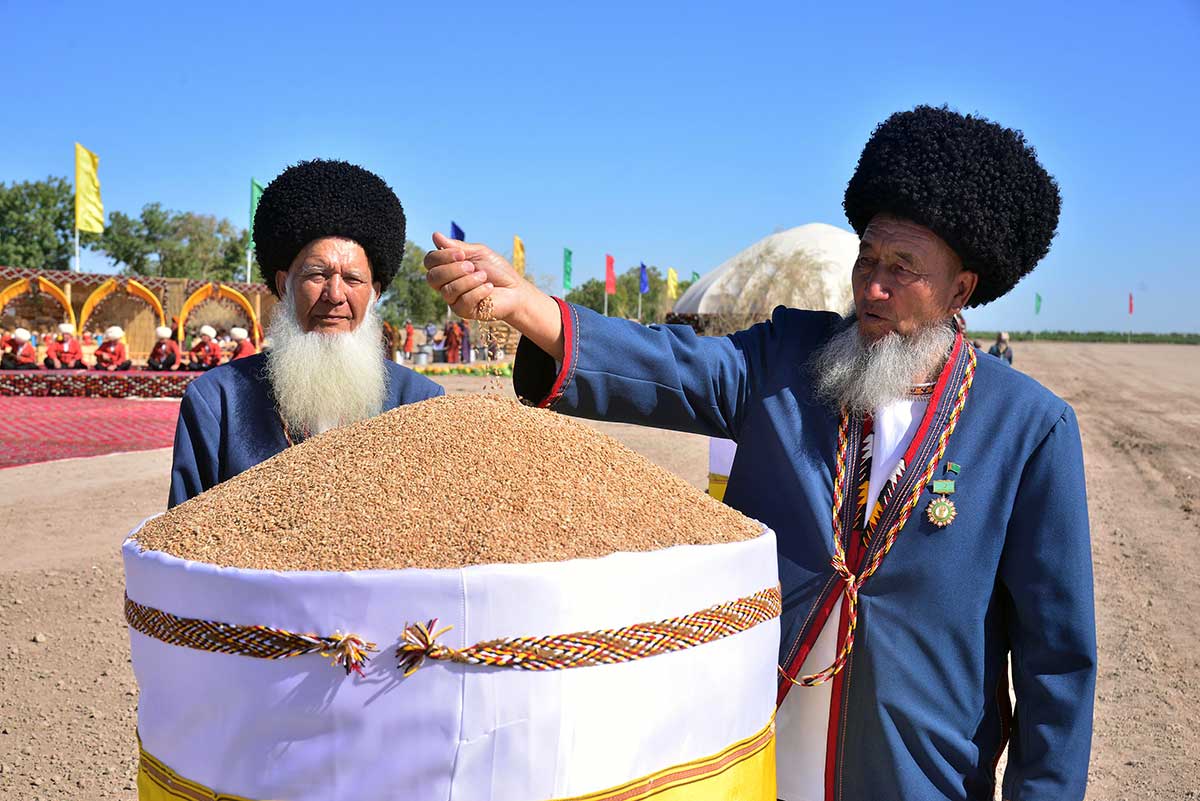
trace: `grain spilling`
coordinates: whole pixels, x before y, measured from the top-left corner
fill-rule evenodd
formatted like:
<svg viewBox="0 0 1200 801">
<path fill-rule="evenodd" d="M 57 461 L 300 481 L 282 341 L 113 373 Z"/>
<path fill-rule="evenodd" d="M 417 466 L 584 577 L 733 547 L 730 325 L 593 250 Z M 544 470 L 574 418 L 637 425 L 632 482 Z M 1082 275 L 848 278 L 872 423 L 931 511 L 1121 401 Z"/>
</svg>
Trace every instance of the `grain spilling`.
<svg viewBox="0 0 1200 801">
<path fill-rule="evenodd" d="M 368 421 L 313 437 L 176 507 L 145 525 L 138 534 L 139 546 L 196 561 L 255 569 L 344 571 L 365 569 L 452 568 L 476 564 L 541 562 L 602 556 L 619 551 L 649 551 L 676 545 L 734 542 L 759 536 L 762 527 L 580 421 L 492 396 L 457 396 L 403 406 Z"/>
</svg>

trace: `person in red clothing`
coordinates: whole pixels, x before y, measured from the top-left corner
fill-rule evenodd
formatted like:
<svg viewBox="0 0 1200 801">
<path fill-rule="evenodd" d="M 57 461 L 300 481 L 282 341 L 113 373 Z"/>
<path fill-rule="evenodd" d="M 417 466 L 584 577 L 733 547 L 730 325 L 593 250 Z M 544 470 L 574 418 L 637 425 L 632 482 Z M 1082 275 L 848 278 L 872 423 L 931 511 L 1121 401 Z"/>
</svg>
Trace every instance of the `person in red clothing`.
<svg viewBox="0 0 1200 801">
<path fill-rule="evenodd" d="M 0 353 L 6 352 L 12 340 L 12 336 L 7 329 L 0 328 Z"/>
<path fill-rule="evenodd" d="M 412 361 L 415 348 L 414 332 L 414 328 L 410 320 L 405 320 L 405 336 L 403 345 L 404 361 Z"/>
<path fill-rule="evenodd" d="M 167 326 L 156 327 L 156 334 L 158 338 L 147 360 L 147 369 L 154 371 L 169 371 L 174 370 L 181 366 L 183 360 L 181 348 L 178 343 L 172 336 L 172 329 Z"/>
<path fill-rule="evenodd" d="M 0 358 L 0 369 L 37 369 L 36 350 L 30 341 L 32 336 L 29 331 L 23 328 L 16 328 L 6 350 Z"/>
<path fill-rule="evenodd" d="M 206 371 L 218 366 L 221 362 L 222 354 L 220 346 L 215 340 L 216 332 L 212 326 L 205 325 L 200 328 L 200 337 L 189 351 L 190 361 L 188 369 L 195 371 Z"/>
<path fill-rule="evenodd" d="M 131 366 L 131 361 L 128 357 L 127 349 L 123 340 L 125 334 L 121 326 L 110 326 L 105 332 L 104 339 L 95 352 L 96 363 L 92 369 L 106 371 L 128 370 Z"/>
<path fill-rule="evenodd" d="M 445 349 L 448 363 L 459 363 L 461 354 L 461 347 L 463 335 L 462 329 L 456 320 L 448 323 L 446 330 Z"/>
<path fill-rule="evenodd" d="M 86 369 L 83 359 L 82 345 L 75 336 L 76 330 L 74 325 L 70 323 L 61 323 L 58 327 L 59 335 L 53 339 L 48 340 L 46 348 L 46 356 L 43 362 L 47 369 Z"/>
<path fill-rule="evenodd" d="M 230 332 L 231 337 L 235 344 L 235 347 L 229 361 L 233 361 L 255 355 L 258 349 L 250 339 L 246 329 L 238 327 L 233 327 Z"/>
</svg>

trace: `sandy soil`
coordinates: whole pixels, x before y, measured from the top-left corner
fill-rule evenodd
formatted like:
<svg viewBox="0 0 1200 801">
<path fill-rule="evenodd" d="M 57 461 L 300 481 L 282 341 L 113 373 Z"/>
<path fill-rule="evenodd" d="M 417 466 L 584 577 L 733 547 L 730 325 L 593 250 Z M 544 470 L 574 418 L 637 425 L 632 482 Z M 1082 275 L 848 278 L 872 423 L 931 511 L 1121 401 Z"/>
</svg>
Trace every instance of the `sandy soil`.
<svg viewBox="0 0 1200 801">
<path fill-rule="evenodd" d="M 1085 442 L 1096 572 L 1100 665 L 1090 799 L 1200 799 L 1200 584 L 1196 552 L 1200 523 L 1200 349 L 1184 347 L 1016 343 L 1017 364 L 1071 402 L 1079 415 Z M 0 470 L 0 661 L 0 797 L 14 801 L 69 798 L 134 798 L 136 689 L 129 663 L 126 627 L 121 618 L 122 577 L 118 551 L 120 539 L 143 518 L 164 508 L 170 451 L 151 451 Z M 598 427 L 703 488 L 706 475 L 706 443 L 703 438 L 600 423 Z M 450 392 L 480 391 L 486 380 L 448 376 L 442 381 Z"/>
</svg>

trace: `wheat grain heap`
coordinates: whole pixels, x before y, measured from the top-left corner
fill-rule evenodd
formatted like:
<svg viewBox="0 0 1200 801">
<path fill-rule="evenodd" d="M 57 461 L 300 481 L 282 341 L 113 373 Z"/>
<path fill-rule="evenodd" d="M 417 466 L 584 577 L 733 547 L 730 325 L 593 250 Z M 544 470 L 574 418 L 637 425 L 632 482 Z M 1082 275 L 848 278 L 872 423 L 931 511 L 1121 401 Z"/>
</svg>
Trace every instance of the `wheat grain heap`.
<svg viewBox="0 0 1200 801">
<path fill-rule="evenodd" d="M 463 396 L 425 400 L 305 441 L 141 525 L 123 545 L 132 664 L 138 683 L 139 799 L 220 798 L 338 801 L 345 799 L 547 801 L 566 798 L 671 801 L 699 798 L 775 801 L 774 724 L 781 601 L 775 535 L 581 422 L 495 397 Z"/>
<path fill-rule="evenodd" d="M 619 551 L 647 551 L 675 545 L 731 542 L 758 536 L 762 528 L 610 438 L 573 419 L 492 396 L 448 396 L 396 409 L 359 425 L 333 430 L 289 449 L 149 522 L 138 535 L 140 546 L 191 560 L 241 568 L 344 571 L 377 568 L 448 568 L 487 563 L 525 563 L 600 556 Z"/>
</svg>

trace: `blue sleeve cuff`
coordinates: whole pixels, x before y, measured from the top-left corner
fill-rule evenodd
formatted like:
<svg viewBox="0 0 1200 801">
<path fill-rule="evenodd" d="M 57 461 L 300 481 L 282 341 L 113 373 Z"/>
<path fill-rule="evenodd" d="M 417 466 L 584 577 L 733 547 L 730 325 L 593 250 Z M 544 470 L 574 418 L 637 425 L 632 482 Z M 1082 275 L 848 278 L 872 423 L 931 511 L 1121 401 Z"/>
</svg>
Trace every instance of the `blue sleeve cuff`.
<svg viewBox="0 0 1200 801">
<path fill-rule="evenodd" d="M 551 408 L 565 393 L 574 376 L 578 359 L 578 313 L 574 307 L 562 299 L 556 297 L 562 319 L 564 342 L 564 357 L 561 364 L 526 337 L 522 337 L 518 345 L 513 372 L 514 391 L 522 402 L 541 408 Z"/>
</svg>

